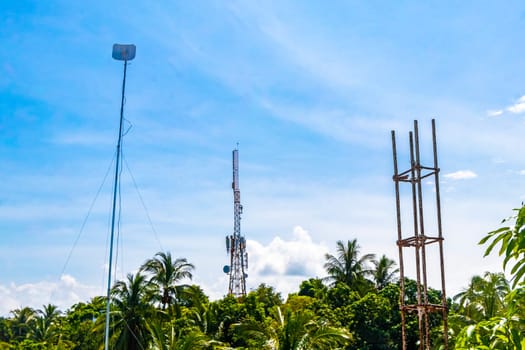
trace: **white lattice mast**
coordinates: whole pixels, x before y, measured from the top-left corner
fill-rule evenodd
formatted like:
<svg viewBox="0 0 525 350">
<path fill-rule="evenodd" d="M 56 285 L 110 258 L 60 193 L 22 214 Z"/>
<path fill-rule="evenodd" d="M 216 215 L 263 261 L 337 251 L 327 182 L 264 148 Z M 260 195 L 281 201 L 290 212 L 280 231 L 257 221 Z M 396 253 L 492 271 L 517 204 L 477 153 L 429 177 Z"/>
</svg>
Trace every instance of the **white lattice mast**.
<svg viewBox="0 0 525 350">
<path fill-rule="evenodd" d="M 226 247 L 227 251 L 230 255 L 230 265 L 225 265 L 223 271 L 229 275 L 229 283 L 228 294 L 234 295 L 235 297 L 246 296 L 246 283 L 248 264 L 248 256 L 246 250 L 246 241 L 244 237 L 241 233 L 241 216 L 243 208 L 240 201 L 240 196 L 238 164 L 238 150 L 236 149 L 232 151 L 233 165 L 233 177 L 232 186 L 234 197 L 234 230 L 233 234 L 226 237 Z"/>
</svg>

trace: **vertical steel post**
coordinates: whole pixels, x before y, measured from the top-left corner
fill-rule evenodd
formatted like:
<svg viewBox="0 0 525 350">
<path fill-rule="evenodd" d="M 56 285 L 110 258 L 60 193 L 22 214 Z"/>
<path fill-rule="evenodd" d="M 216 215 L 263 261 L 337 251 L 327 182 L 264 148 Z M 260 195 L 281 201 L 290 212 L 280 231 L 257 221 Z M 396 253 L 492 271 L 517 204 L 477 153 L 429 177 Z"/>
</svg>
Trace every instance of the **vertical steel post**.
<svg viewBox="0 0 525 350">
<path fill-rule="evenodd" d="M 404 267 L 402 239 L 402 232 L 401 209 L 400 202 L 399 177 L 397 157 L 397 153 L 395 131 L 391 131 L 393 156 L 394 172 L 393 178 L 395 186 L 397 230 L 398 237 L 397 241 L 399 256 L 400 285 L 400 295 L 399 297 L 402 327 L 402 349 L 407 350 L 406 337 L 406 321 L 405 294 Z"/>
<path fill-rule="evenodd" d="M 115 225 L 116 201 L 120 169 L 121 147 L 122 134 L 124 101 L 127 64 L 127 59 L 124 62 L 124 71 L 122 87 L 122 92 L 120 113 L 119 132 L 117 147 L 116 161 L 114 183 L 112 210 L 111 232 L 110 237 L 109 264 L 108 271 L 106 317 L 105 326 L 105 350 L 108 350 L 109 342 L 110 307 L 111 282 L 113 249 Z"/>
<path fill-rule="evenodd" d="M 435 173 L 436 210 L 439 245 L 440 267 L 441 280 L 442 298 L 443 331 L 444 345 L 446 350 L 448 347 L 448 324 L 447 313 L 448 309 L 446 297 L 445 275 L 444 262 L 443 237 L 442 233 L 441 210 L 439 175 L 440 170 L 438 165 L 437 148 L 437 143 L 435 123 L 435 119 L 432 119 L 432 123 L 433 157 Z"/>
<path fill-rule="evenodd" d="M 428 298 L 428 290 L 426 258 L 426 240 L 424 220 L 422 181 L 422 170 L 420 154 L 418 122 L 415 119 L 414 124 L 415 146 L 415 153 L 416 161 L 415 165 L 416 175 L 416 181 L 418 204 L 419 226 L 420 224 L 418 246 L 421 251 L 421 260 L 422 264 L 421 268 L 422 272 L 423 282 L 420 290 L 422 289 L 423 304 L 426 305 L 429 303 Z M 422 307 L 424 322 L 424 329 L 425 349 L 430 350 L 429 325 L 428 310 Z"/>
<path fill-rule="evenodd" d="M 423 218 L 417 214 L 419 214 L 418 208 L 417 183 L 418 176 L 416 158 L 416 152 L 414 142 L 414 132 L 409 132 L 410 158 L 410 162 L 411 166 L 410 171 L 411 177 L 412 199 L 412 207 L 413 213 L 412 213 L 414 229 L 415 258 L 416 262 L 416 292 L 418 308 L 417 307 L 418 318 L 419 340 L 419 349 L 423 350 L 424 344 L 424 338 L 421 330 L 424 328 L 423 310 L 418 306 L 422 304 L 421 294 L 421 263 L 420 242 L 419 223 Z M 417 132 L 416 128 L 415 132 Z"/>
</svg>

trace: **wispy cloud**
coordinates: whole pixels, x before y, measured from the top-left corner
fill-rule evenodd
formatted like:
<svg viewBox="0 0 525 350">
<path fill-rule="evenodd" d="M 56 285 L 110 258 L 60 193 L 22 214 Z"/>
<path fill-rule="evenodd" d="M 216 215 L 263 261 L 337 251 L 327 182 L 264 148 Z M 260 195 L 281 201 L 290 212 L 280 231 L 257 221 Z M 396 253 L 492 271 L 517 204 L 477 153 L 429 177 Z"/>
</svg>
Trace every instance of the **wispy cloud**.
<svg viewBox="0 0 525 350">
<path fill-rule="evenodd" d="M 504 108 L 505 109 L 498 109 L 488 110 L 487 112 L 487 116 L 492 117 L 497 117 L 502 115 L 506 112 L 514 114 L 520 114 L 525 113 L 525 95 L 523 95 L 513 104 Z"/>
<path fill-rule="evenodd" d="M 516 103 L 506 108 L 507 111 L 514 114 L 520 114 L 525 112 L 525 95 L 521 97 L 520 97 Z"/>
<path fill-rule="evenodd" d="M 488 112 L 487 110 L 487 115 L 491 117 L 496 117 L 502 115 L 504 111 L 502 110 L 489 110 Z"/>
<path fill-rule="evenodd" d="M 388 135 L 388 131 L 397 127 L 400 122 L 378 118 L 368 118 L 351 113 L 348 109 L 342 108 L 333 108 L 326 106 L 305 107 L 263 98 L 258 101 L 260 105 L 276 117 L 296 123 L 311 130 L 343 142 L 356 143 L 376 147 L 384 146 L 388 141 L 387 137 L 381 138 L 381 135 Z"/>
<path fill-rule="evenodd" d="M 470 170 L 460 170 L 455 172 L 449 173 L 444 175 L 445 178 L 453 180 L 463 180 L 472 179 L 478 177 L 478 175 L 474 172 Z"/>
</svg>

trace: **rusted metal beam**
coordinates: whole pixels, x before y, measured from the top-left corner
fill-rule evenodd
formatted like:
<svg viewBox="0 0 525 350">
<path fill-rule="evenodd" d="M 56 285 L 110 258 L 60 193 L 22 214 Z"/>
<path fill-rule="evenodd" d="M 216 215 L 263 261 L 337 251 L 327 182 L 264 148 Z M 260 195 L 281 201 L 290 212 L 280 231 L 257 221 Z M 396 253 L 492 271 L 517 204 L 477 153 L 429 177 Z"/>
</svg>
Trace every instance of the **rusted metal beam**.
<svg viewBox="0 0 525 350">
<path fill-rule="evenodd" d="M 433 167 L 421 165 L 418 122 L 414 120 L 414 130 L 409 133 L 409 144 L 410 168 L 399 173 L 395 134 L 392 130 L 392 144 L 394 167 L 393 181 L 395 185 L 396 205 L 397 233 L 398 238 L 396 242 L 399 251 L 400 277 L 400 308 L 402 323 L 402 341 L 403 349 L 407 350 L 406 335 L 406 314 L 417 312 L 418 316 L 419 340 L 419 350 L 430 350 L 431 346 L 429 313 L 442 312 L 443 324 L 443 339 L 444 349 L 448 350 L 448 330 L 447 315 L 448 311 L 446 300 L 444 264 L 443 241 L 441 218 L 441 207 L 439 187 L 439 169 L 437 161 L 437 147 L 435 127 L 435 120 L 432 119 Z M 439 258 L 442 295 L 441 305 L 429 303 L 428 294 L 427 255 L 427 247 L 437 243 L 439 247 Z M 437 236 L 426 236 L 425 218 L 422 180 L 434 176 L 437 223 Z M 404 254 L 404 248 L 413 248 L 416 268 L 416 304 L 406 305 Z M 401 219 L 400 183 L 409 183 L 411 188 L 413 236 L 404 237 Z"/>
</svg>

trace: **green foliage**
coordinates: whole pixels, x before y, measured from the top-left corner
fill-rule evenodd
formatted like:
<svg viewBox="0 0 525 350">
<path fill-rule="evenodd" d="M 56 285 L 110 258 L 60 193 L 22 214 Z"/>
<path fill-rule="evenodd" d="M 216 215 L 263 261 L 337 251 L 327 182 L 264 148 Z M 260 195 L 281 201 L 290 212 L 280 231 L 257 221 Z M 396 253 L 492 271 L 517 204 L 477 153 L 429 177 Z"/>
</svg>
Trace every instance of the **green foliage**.
<svg viewBox="0 0 525 350">
<path fill-rule="evenodd" d="M 296 312 L 302 310 L 310 310 L 312 309 L 315 302 L 315 299 L 307 296 L 301 296 L 294 294 L 290 294 L 283 308 L 292 312 Z"/>
<path fill-rule="evenodd" d="M 516 287 L 520 283 L 525 282 L 525 204 L 520 208 L 515 210 L 517 214 L 508 218 L 503 220 L 502 223 L 509 222 L 514 222 L 513 226 L 506 226 L 490 232 L 478 243 L 481 244 L 489 244 L 485 252 L 485 256 L 489 255 L 496 246 L 500 243 L 499 256 L 504 256 L 503 267 L 505 269 L 511 260 L 514 264 L 510 271 L 512 278 L 512 288 Z"/>
<path fill-rule="evenodd" d="M 332 349 L 345 344 L 350 338 L 349 333 L 339 328 L 331 327 L 325 320 L 316 319 L 314 313 L 308 310 L 303 310 L 295 312 L 287 309 L 283 315 L 278 307 L 277 319 L 276 336 L 273 340 L 278 342 L 278 350 Z"/>
<path fill-rule="evenodd" d="M 512 319 L 508 319 L 504 317 L 496 317 L 465 327 L 458 336 L 456 342 L 456 349 L 521 349 L 525 347 L 525 339 L 522 339 L 518 320 Z"/>
<path fill-rule="evenodd" d="M 489 232 L 478 244 L 488 244 L 485 253 L 486 257 L 500 244 L 498 255 L 504 256 L 503 265 L 504 270 L 510 262 L 514 264 L 510 270 L 513 291 L 502 273 L 485 273 L 484 277 L 474 276 L 470 282 L 469 286 L 455 297 L 459 304 L 450 318 L 452 329 L 451 335 L 456 349 L 524 349 L 525 341 L 522 336 L 525 332 L 525 210 L 525 205 L 518 209 L 514 209 L 517 214 L 502 221 L 509 222 L 513 224 Z"/>
<path fill-rule="evenodd" d="M 460 303 L 453 306 L 453 311 L 450 319 L 452 341 L 457 349 L 524 349 L 525 341 L 522 336 L 525 332 L 525 216 L 525 205 L 518 209 L 514 209 L 518 214 L 502 221 L 514 223 L 490 232 L 478 243 L 488 245 L 484 253 L 486 257 L 500 244 L 498 255 L 504 256 L 503 265 L 504 270 L 510 262 L 515 263 L 510 271 L 512 278 L 512 291 L 503 273 L 491 273 L 487 272 L 482 276 L 474 276 L 471 280 L 469 286 L 453 298 Z"/>
<path fill-rule="evenodd" d="M 457 334 L 454 340 L 457 349 L 471 349 L 475 348 L 496 349 L 521 349 L 525 346 L 521 335 L 525 333 L 525 288 L 518 288 L 508 293 L 501 301 L 501 307 L 490 317 L 474 322 L 468 318 L 461 320 L 466 324 Z M 461 318 L 461 313 L 452 316 L 451 320 Z"/>
<path fill-rule="evenodd" d="M 502 273 L 494 273 L 486 272 L 483 277 L 479 276 L 474 276 L 471 281 L 468 287 L 454 297 L 454 300 L 458 302 L 464 315 L 473 322 L 478 322 L 492 318 L 498 315 L 504 308 L 504 300 L 510 289 L 507 281 Z"/>
<path fill-rule="evenodd" d="M 190 278 L 194 266 L 183 259 L 172 260 L 170 253 L 157 253 L 154 258 L 146 261 L 137 274 L 129 274 L 125 280 L 116 282 L 111 290 L 110 349 L 182 350 L 187 349 L 250 349 L 295 350 L 318 349 L 397 349 L 400 337 L 399 298 L 399 288 L 392 284 L 385 284 L 376 289 L 373 282 L 366 279 L 371 273 L 366 264 L 371 262 L 372 255 L 359 256 L 358 244 L 354 239 L 345 245 L 339 242 L 341 268 L 346 269 L 344 274 L 332 271 L 332 286 L 326 286 L 320 278 L 312 278 L 302 282 L 298 294 L 289 294 L 286 303 L 273 287 L 262 284 L 240 299 L 229 295 L 211 302 L 198 285 L 180 285 L 181 279 Z M 53 305 L 44 306 L 41 311 L 25 308 L 14 310 L 8 318 L 0 318 L 0 349 L 92 350 L 102 348 L 104 339 L 106 298 L 97 297 L 88 302 L 75 304 L 63 314 Z M 337 262 L 328 256 L 327 266 Z M 517 303 L 515 309 L 522 310 Z"/>
<path fill-rule="evenodd" d="M 360 295 L 356 291 L 352 290 L 349 286 L 343 283 L 336 283 L 333 287 L 328 290 L 326 294 L 325 300 L 328 305 L 332 309 L 336 309 L 343 306 L 348 305 L 360 299 Z"/>
<path fill-rule="evenodd" d="M 300 284 L 298 295 L 303 296 L 308 296 L 313 298 L 322 299 L 324 295 L 326 295 L 328 289 L 321 279 L 317 278 L 311 278 L 304 281 Z"/>
<path fill-rule="evenodd" d="M 117 281 L 111 290 L 113 307 L 111 311 L 112 324 L 111 327 L 111 340 L 112 348 L 119 350 L 137 350 L 145 348 L 150 338 L 150 334 L 148 333 L 146 319 L 154 314 L 152 306 L 148 303 L 149 289 L 150 285 L 146 281 L 145 276 L 139 273 L 135 275 L 128 273 L 126 281 Z M 100 326 L 103 325 L 102 319 L 100 319 Z"/>
<path fill-rule="evenodd" d="M 345 284 L 354 290 L 359 291 L 363 295 L 370 290 L 370 282 L 365 278 L 373 272 L 367 265 L 376 257 L 372 254 L 367 254 L 360 257 L 360 248 L 355 239 L 345 243 L 341 241 L 336 241 L 336 247 L 337 255 L 325 254 L 326 262 L 324 266 L 328 274 L 327 280 L 334 285 L 339 282 Z"/>
<path fill-rule="evenodd" d="M 253 343 L 248 345 L 248 349 L 304 350 L 311 349 L 336 349 L 343 345 L 348 343 L 351 338 L 350 334 L 342 328 L 333 327 L 325 320 L 319 318 L 310 310 L 302 309 L 294 312 L 289 305 L 283 305 L 284 310 L 277 306 L 272 313 L 271 322 L 264 327 L 259 323 L 252 320 L 246 320 L 238 325 L 239 335 L 245 339 L 252 339 Z M 298 298 L 308 298 L 310 297 L 299 296 Z"/>
<path fill-rule="evenodd" d="M 214 339 L 224 343 L 232 343 L 234 339 L 234 325 L 238 324 L 248 316 L 244 304 L 238 299 L 231 295 L 229 295 L 221 299 L 210 304 L 210 324 L 208 324 L 208 330 L 207 334 L 211 336 Z"/>
<path fill-rule="evenodd" d="M 29 334 L 30 338 L 36 342 L 49 345 L 53 345 L 57 343 L 60 335 L 58 331 L 59 329 L 59 318 L 61 313 L 55 305 L 48 304 L 41 310 L 37 310 L 34 320 L 31 324 L 31 328 Z"/>
<path fill-rule="evenodd" d="M 24 340 L 27 336 L 30 330 L 31 325 L 34 321 L 36 314 L 34 309 L 27 307 L 19 309 L 15 309 L 10 313 L 14 316 L 10 320 L 10 326 L 13 337 L 14 342 L 20 342 Z"/>
<path fill-rule="evenodd" d="M 358 349 L 391 349 L 395 343 L 391 337 L 390 330 L 392 326 L 392 313 L 393 305 L 390 304 L 389 300 L 379 295 L 373 293 L 369 293 L 364 297 L 347 307 L 348 316 L 348 327 L 355 337 L 355 343 Z"/>
<path fill-rule="evenodd" d="M 283 301 L 280 293 L 276 292 L 274 288 L 263 283 L 258 286 L 255 290 L 250 292 L 247 296 L 254 296 L 256 300 L 264 310 L 265 317 L 269 315 L 271 310 L 275 309 L 274 308 L 282 305 Z"/>
<path fill-rule="evenodd" d="M 102 316 L 103 309 L 105 312 L 105 298 L 101 297 L 93 297 L 89 303 L 78 303 L 72 306 L 66 313 L 65 318 L 60 324 L 60 329 L 64 339 L 66 339 L 77 345 L 74 348 L 77 350 L 83 350 L 96 349 L 103 340 L 102 333 L 95 331 L 96 320 L 103 317 Z"/>
<path fill-rule="evenodd" d="M 374 266 L 372 273 L 374 283 L 377 290 L 381 290 L 391 283 L 396 282 L 396 276 L 399 270 L 394 268 L 396 264 L 395 262 L 384 255 L 383 254 L 379 260 L 373 259 L 372 262 Z"/>
<path fill-rule="evenodd" d="M 158 252 L 154 258 L 148 260 L 141 266 L 141 271 L 151 274 L 149 281 L 151 285 L 151 299 L 160 303 L 163 311 L 167 308 L 171 312 L 172 304 L 175 308 L 175 312 L 178 312 L 179 302 L 186 286 L 182 285 L 178 285 L 178 282 L 184 279 L 191 279 L 194 268 L 193 264 L 188 263 L 186 259 L 182 258 L 173 260 L 170 252 Z"/>
<path fill-rule="evenodd" d="M 3 342 L 8 342 L 11 338 L 12 340 L 13 334 L 10 325 L 10 320 L 6 318 L 2 317 L 0 317 L 0 343 Z M 1 345 L 0 349 L 2 349 Z"/>
<path fill-rule="evenodd" d="M 150 347 L 151 350 L 177 350 L 206 349 L 211 343 L 207 337 L 199 329 L 194 329 L 187 332 L 178 331 L 177 328 L 173 322 L 163 322 L 158 318 L 152 318 L 148 325 L 148 329 L 152 337 Z"/>
</svg>

